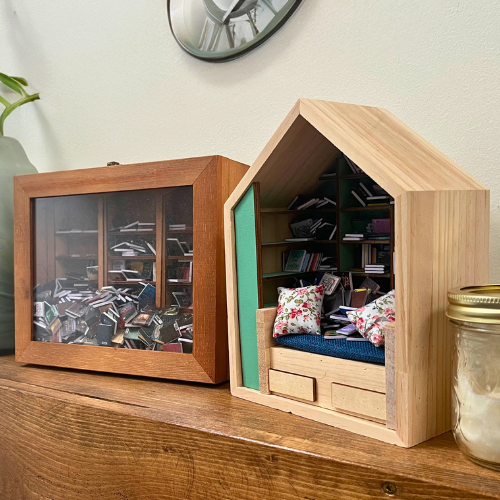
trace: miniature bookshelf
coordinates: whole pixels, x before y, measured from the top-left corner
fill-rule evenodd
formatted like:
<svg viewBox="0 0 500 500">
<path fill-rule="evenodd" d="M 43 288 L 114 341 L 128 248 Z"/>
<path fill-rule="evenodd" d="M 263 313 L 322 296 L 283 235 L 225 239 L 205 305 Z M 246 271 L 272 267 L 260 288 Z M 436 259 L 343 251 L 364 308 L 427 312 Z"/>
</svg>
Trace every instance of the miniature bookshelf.
<svg viewBox="0 0 500 500">
<path fill-rule="evenodd" d="M 44 283 L 70 274 L 87 275 L 89 267 L 102 268 L 105 272 L 96 271 L 97 289 L 106 286 L 126 286 L 134 289 L 141 289 L 137 282 L 124 279 L 112 279 L 112 273 L 125 269 L 140 272 L 140 281 L 156 286 L 156 307 L 163 308 L 178 304 L 171 292 L 176 291 L 185 293 L 190 303 L 181 308 L 185 312 L 192 311 L 192 271 L 189 279 L 178 279 L 175 273 L 180 263 L 193 262 L 193 191 L 191 186 L 178 187 L 127 192 L 44 198 L 34 200 L 36 282 Z M 168 238 L 178 241 L 181 234 L 191 254 L 169 253 Z M 112 249 L 125 241 L 142 247 L 147 251 L 129 255 L 117 252 Z M 119 228 L 120 221 L 125 226 L 132 221 L 138 221 L 144 227 Z M 176 223 L 186 227 L 182 229 L 168 229 Z M 155 265 L 154 276 L 150 263 Z"/>
<path fill-rule="evenodd" d="M 27 363 L 213 383 L 222 382 L 228 378 L 227 325 L 222 224 L 224 202 L 247 170 L 246 165 L 218 156 L 39 174 L 15 178 L 16 264 L 16 360 Z M 112 288 L 113 299 L 140 304 L 139 295 L 146 286 L 151 286 L 149 301 L 137 306 L 139 315 L 158 313 L 159 324 L 168 327 L 175 320 L 177 333 L 187 327 L 192 334 L 173 346 L 173 341 L 137 344 L 130 336 L 131 343 L 115 340 L 103 345 L 94 335 L 80 334 L 89 324 L 83 325 L 77 312 L 88 308 L 92 325 L 106 326 L 104 315 L 110 313 L 111 303 L 100 305 L 98 298 Z M 52 311 L 52 305 L 58 313 L 51 316 L 71 326 L 73 316 L 77 324 L 65 337 L 57 333 L 64 330 L 40 311 L 45 307 Z M 68 297 L 58 294 L 71 288 Z M 120 307 L 117 307 L 115 318 L 120 318 Z"/>
<path fill-rule="evenodd" d="M 386 293 L 394 288 L 395 280 L 393 255 L 395 242 L 394 231 L 394 205 L 388 202 L 381 205 L 363 207 L 353 196 L 351 191 L 355 182 L 361 179 L 370 185 L 376 183 L 366 174 L 351 174 L 343 155 L 338 155 L 326 171 L 337 175 L 324 182 L 319 175 L 316 185 L 311 187 L 308 193 L 299 192 L 294 194 L 304 194 L 309 197 L 318 196 L 328 196 L 336 200 L 337 208 L 317 208 L 297 210 L 280 207 L 265 207 L 261 204 L 259 183 L 255 183 L 253 187 L 255 195 L 255 215 L 257 222 L 256 237 L 261 246 L 257 256 L 257 265 L 259 296 L 259 307 L 273 306 L 277 301 L 277 286 L 292 287 L 299 277 L 312 282 L 316 275 L 326 271 L 320 270 L 293 273 L 282 271 L 282 253 L 292 248 L 304 249 L 309 253 L 320 253 L 327 257 L 333 257 L 337 268 L 329 271 L 338 274 L 350 273 L 355 289 L 367 275 L 377 281 Z M 338 227 L 332 240 L 315 239 L 307 242 L 288 242 L 284 240 L 293 236 L 290 230 L 290 222 L 310 218 L 322 218 Z M 368 274 L 360 267 L 361 258 L 360 251 L 363 244 L 389 247 L 390 258 L 387 263 L 388 273 Z M 360 230 L 364 233 L 366 225 L 373 219 L 390 219 L 390 238 L 386 241 L 370 240 L 342 242 L 344 233 Z"/>
<path fill-rule="evenodd" d="M 386 110 L 342 103 L 301 99 L 290 112 L 225 204 L 225 235 L 226 241 L 231 391 L 235 396 L 404 447 L 409 447 L 451 429 L 451 332 L 445 316 L 448 288 L 488 282 L 489 191 L 452 161 Z M 382 286 L 381 291 L 396 290 L 396 323 L 386 333 L 385 366 L 311 353 L 276 344 L 272 337 L 278 286 L 291 286 L 297 277 L 282 273 L 282 250 L 292 248 L 317 250 L 327 248 L 336 259 L 337 274 L 351 272 L 355 287 L 366 277 L 360 266 L 360 246 L 379 244 L 380 240 L 342 241 L 346 233 L 370 233 L 361 229 L 369 219 L 389 219 L 389 240 L 383 243 L 390 251 L 386 274 L 370 276 Z M 284 242 L 291 235 L 289 225 L 296 217 L 312 213 L 285 210 L 297 194 L 312 195 L 322 190 L 336 193 L 337 209 L 323 213 L 337 220 L 336 238 L 332 241 Z M 361 207 L 350 193 L 353 186 L 366 180 L 378 185 L 392 197 L 394 204 Z M 342 157 L 350 159 L 362 170 L 358 173 L 350 172 Z M 337 174 L 324 181 L 324 173 Z"/>
</svg>

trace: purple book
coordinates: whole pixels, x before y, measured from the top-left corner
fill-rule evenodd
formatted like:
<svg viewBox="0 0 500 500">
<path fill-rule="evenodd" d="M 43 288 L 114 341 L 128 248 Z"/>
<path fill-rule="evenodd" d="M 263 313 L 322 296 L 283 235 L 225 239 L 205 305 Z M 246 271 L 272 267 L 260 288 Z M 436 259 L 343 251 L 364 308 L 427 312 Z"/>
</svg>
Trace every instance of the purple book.
<svg viewBox="0 0 500 500">
<path fill-rule="evenodd" d="M 338 330 L 337 331 L 338 334 L 347 335 L 357 332 L 355 325 L 351 324 L 350 324 Z"/>
</svg>

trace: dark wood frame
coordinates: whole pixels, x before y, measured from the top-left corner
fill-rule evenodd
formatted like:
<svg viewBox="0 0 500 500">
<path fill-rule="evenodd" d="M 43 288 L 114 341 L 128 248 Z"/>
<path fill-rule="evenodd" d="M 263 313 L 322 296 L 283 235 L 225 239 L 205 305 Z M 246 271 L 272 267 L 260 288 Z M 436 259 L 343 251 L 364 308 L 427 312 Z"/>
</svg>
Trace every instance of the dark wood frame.
<svg viewBox="0 0 500 500">
<path fill-rule="evenodd" d="M 16 361 L 44 365 L 210 383 L 218 383 L 228 379 L 227 326 L 223 221 L 223 204 L 248 169 L 246 165 L 218 156 L 196 158 L 46 173 L 14 177 L 15 235 Z M 85 348 L 84 346 L 33 341 L 33 301 L 34 235 L 32 201 L 36 198 L 164 188 L 193 185 L 193 238 L 195 262 L 193 291 L 195 340 L 193 354 L 164 353 L 104 347 Z"/>
</svg>

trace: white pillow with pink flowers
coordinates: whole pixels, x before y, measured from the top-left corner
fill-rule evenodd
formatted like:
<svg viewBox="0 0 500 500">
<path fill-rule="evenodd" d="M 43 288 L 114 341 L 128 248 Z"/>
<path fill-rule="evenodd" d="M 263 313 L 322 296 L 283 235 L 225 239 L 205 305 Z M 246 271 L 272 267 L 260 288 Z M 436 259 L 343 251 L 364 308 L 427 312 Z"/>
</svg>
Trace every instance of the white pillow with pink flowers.
<svg viewBox="0 0 500 500">
<path fill-rule="evenodd" d="M 363 307 L 347 313 L 349 320 L 353 323 L 360 334 L 378 347 L 384 345 L 385 341 L 384 331 L 387 324 L 395 321 L 395 290 L 392 291 L 367 305 Z"/>
<path fill-rule="evenodd" d="M 278 288 L 279 296 L 276 320 L 275 320 L 273 336 L 277 337 L 290 334 L 321 334 L 320 325 L 321 310 L 324 294 L 324 286 L 310 286 L 308 287 L 290 289 L 286 288 Z"/>
</svg>

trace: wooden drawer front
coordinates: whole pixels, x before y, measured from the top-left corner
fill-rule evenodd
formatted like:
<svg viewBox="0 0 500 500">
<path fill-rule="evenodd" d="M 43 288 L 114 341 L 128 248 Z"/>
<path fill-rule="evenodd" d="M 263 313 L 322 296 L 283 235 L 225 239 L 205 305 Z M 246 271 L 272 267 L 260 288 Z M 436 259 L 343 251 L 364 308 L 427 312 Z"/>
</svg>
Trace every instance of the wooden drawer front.
<svg viewBox="0 0 500 500">
<path fill-rule="evenodd" d="M 338 411 L 355 415 L 379 422 L 386 422 L 386 398 L 385 394 L 334 383 L 332 385 L 332 406 Z"/>
<path fill-rule="evenodd" d="M 315 378 L 288 373 L 270 369 L 269 372 L 269 389 L 272 393 L 276 393 L 298 399 L 314 402 L 316 398 L 315 395 Z"/>
<path fill-rule="evenodd" d="M 385 366 L 349 360 L 305 352 L 281 346 L 270 347 L 270 368 L 280 371 L 284 371 L 315 378 L 320 384 L 327 383 L 324 387 L 325 397 L 329 403 L 331 390 L 330 383 L 347 385 L 385 394 L 386 386 Z M 318 391 L 322 390 L 318 386 Z"/>
</svg>

